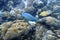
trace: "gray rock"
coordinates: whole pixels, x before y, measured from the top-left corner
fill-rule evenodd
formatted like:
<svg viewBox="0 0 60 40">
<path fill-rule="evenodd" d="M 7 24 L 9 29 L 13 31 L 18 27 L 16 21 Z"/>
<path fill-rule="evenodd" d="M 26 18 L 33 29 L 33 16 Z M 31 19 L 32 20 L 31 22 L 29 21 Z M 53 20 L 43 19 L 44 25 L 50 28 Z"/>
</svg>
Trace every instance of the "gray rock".
<svg viewBox="0 0 60 40">
<path fill-rule="evenodd" d="M 60 26 L 60 20 L 55 19 L 57 18 L 52 17 L 48 16 L 50 17 L 45 17 L 39 20 L 39 22 L 44 23 L 46 23 L 48 25 L 57 27 Z"/>
</svg>

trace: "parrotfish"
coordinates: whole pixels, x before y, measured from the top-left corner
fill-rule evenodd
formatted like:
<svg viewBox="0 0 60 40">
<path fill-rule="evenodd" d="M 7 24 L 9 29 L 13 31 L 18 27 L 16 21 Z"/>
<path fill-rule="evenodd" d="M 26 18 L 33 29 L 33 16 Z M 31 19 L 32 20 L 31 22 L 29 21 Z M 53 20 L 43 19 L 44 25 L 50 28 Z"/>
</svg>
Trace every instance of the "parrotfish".
<svg viewBox="0 0 60 40">
<path fill-rule="evenodd" d="M 22 18 L 23 16 L 26 20 L 31 21 L 37 21 L 37 19 L 35 17 L 28 13 L 22 13 Z"/>
</svg>

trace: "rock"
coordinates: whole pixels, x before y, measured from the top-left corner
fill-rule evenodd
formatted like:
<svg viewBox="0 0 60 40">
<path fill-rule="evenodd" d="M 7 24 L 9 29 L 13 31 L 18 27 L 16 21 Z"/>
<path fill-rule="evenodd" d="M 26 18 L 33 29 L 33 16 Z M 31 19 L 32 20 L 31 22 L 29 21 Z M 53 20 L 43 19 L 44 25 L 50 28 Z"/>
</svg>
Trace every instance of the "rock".
<svg viewBox="0 0 60 40">
<path fill-rule="evenodd" d="M 52 35 L 54 35 L 54 34 L 51 30 L 47 30 L 46 34 L 45 35 L 42 39 L 43 40 L 56 40 L 56 37 Z"/>
<path fill-rule="evenodd" d="M 13 10 L 11 10 L 10 13 L 11 16 L 15 16 L 15 11 Z"/>
<path fill-rule="evenodd" d="M 4 15 L 2 11 L 0 11 L 0 17 L 4 17 Z"/>
<path fill-rule="evenodd" d="M 55 7 L 51 15 L 51 16 L 57 18 L 59 21 L 60 19 L 60 7 L 59 6 L 55 6 L 56 8 Z"/>
<path fill-rule="evenodd" d="M 26 3 L 22 2 L 18 5 L 20 9 L 24 9 L 25 8 L 25 4 Z"/>
<path fill-rule="evenodd" d="M 11 17 L 9 12 L 8 11 L 4 11 L 6 12 L 3 12 L 4 16 L 8 18 L 10 18 Z"/>
<path fill-rule="evenodd" d="M 35 30 L 36 30 L 35 34 L 36 38 L 36 40 L 42 40 L 44 35 L 47 30 L 44 25 L 38 24 L 40 25 L 37 25 Z"/>
<path fill-rule="evenodd" d="M 46 0 L 39 0 L 37 1 L 35 0 L 33 4 L 34 7 L 40 9 L 44 7 L 44 5 L 45 7 L 47 3 Z"/>
<path fill-rule="evenodd" d="M 24 9 L 26 13 L 29 13 L 35 17 L 37 12 L 37 9 L 32 6 Z"/>
<path fill-rule="evenodd" d="M 2 23 L 2 28 L 3 26 L 2 30 L 2 35 L 4 40 L 10 39 L 18 36 L 27 31 L 29 28 L 26 27 L 28 27 L 27 24 L 22 21 L 16 21 L 16 23 L 11 24 L 13 23 L 9 22 L 3 25 Z"/>
<path fill-rule="evenodd" d="M 40 20 L 41 23 L 45 23 L 45 24 L 50 26 L 54 26 L 54 28 L 60 28 L 59 25 L 60 27 L 60 20 L 55 19 L 57 18 L 52 17 L 48 16 L 50 17 L 45 17 L 41 19 Z"/>
<path fill-rule="evenodd" d="M 13 22 L 5 22 L 7 23 L 3 23 L 1 26 L 2 28 L 1 32 L 2 30 L 2 35 L 5 35 L 5 33 L 8 29 L 9 27 L 10 29 L 10 25 L 11 26 Z"/>
<path fill-rule="evenodd" d="M 33 5 L 33 1 L 35 0 L 22 0 L 25 4 L 25 8 L 31 7 Z"/>
<path fill-rule="evenodd" d="M 11 10 L 9 14 L 17 19 L 23 18 L 21 16 L 21 10 L 17 8 L 13 8 L 15 9 Z"/>
<path fill-rule="evenodd" d="M 44 11 L 40 13 L 40 16 L 47 16 L 51 14 L 50 12 L 52 11 Z"/>
</svg>

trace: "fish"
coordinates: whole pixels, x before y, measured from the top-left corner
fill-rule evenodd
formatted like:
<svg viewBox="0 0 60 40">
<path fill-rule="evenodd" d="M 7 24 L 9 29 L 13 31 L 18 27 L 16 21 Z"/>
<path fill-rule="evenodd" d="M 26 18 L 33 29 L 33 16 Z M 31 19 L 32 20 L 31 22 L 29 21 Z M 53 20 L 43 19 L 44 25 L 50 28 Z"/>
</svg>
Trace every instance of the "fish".
<svg viewBox="0 0 60 40">
<path fill-rule="evenodd" d="M 23 16 L 26 20 L 31 21 L 37 21 L 37 19 L 35 17 L 28 13 L 22 13 L 22 18 Z"/>
</svg>

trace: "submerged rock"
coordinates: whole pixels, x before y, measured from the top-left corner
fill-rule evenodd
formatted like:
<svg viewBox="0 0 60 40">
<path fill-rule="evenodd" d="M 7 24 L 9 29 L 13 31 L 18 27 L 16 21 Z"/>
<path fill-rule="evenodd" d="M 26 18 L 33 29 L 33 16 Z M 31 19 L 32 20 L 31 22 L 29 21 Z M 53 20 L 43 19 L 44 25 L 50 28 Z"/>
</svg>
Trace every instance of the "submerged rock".
<svg viewBox="0 0 60 40">
<path fill-rule="evenodd" d="M 52 26 L 54 26 L 54 28 L 59 28 L 60 30 L 60 20 L 55 19 L 57 18 L 52 17 L 48 16 L 50 17 L 45 17 L 39 20 L 39 22 L 44 23 L 47 25 Z"/>
<path fill-rule="evenodd" d="M 36 28 L 36 30 L 35 34 L 36 38 L 34 39 L 38 40 L 42 40 L 42 39 L 44 35 L 47 30 L 44 25 L 39 24 Z"/>
<path fill-rule="evenodd" d="M 33 4 L 33 7 L 40 9 L 44 7 L 45 5 L 46 7 L 47 1 L 48 0 L 35 0 Z"/>
<path fill-rule="evenodd" d="M 29 24 L 24 21 L 18 20 L 13 21 L 15 22 L 8 22 L 4 23 L 1 25 L 0 25 L 2 29 L 1 32 L 2 33 L 1 36 L 4 40 L 8 40 L 19 36 L 26 32 L 27 31 L 31 29 L 32 28 L 28 25 Z"/>
<path fill-rule="evenodd" d="M 43 38 L 41 39 L 44 40 L 57 40 L 57 39 L 54 35 L 53 37 L 54 33 L 50 30 L 48 30 L 45 34 Z"/>
<path fill-rule="evenodd" d="M 40 13 L 40 16 L 47 16 L 51 14 L 50 12 L 52 11 L 44 11 Z"/>
<path fill-rule="evenodd" d="M 26 13 L 28 13 L 35 17 L 37 13 L 37 9 L 32 6 L 24 9 Z"/>
</svg>

